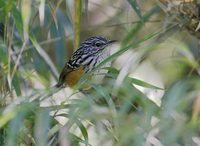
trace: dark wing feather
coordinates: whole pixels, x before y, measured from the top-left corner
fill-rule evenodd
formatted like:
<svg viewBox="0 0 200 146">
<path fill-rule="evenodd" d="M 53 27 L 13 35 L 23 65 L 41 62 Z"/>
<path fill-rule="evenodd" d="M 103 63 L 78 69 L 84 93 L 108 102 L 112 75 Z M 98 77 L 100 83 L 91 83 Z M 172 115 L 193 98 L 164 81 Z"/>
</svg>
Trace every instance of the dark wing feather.
<svg viewBox="0 0 200 146">
<path fill-rule="evenodd" d="M 82 46 L 81 44 L 80 48 L 77 49 L 73 54 L 71 58 L 66 64 L 63 69 L 60 75 L 58 83 L 57 82 L 56 87 L 64 87 L 65 85 L 65 80 L 67 75 L 71 72 L 75 70 L 80 67 L 82 62 L 81 59 L 82 61 L 82 56 L 85 52 L 84 51 L 86 50 L 83 44 Z"/>
<path fill-rule="evenodd" d="M 64 67 L 59 77 L 59 81 L 58 82 L 55 86 L 58 88 L 63 87 L 65 82 L 66 75 L 70 72 L 73 71 L 73 68 L 71 68 L 68 66 L 68 62 Z"/>
</svg>

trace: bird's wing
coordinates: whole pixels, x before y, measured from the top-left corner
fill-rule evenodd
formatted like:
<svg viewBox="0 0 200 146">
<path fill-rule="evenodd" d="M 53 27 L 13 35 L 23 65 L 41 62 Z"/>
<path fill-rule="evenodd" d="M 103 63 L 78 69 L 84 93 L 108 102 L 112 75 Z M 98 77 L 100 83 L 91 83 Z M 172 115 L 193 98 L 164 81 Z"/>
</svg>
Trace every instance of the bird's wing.
<svg viewBox="0 0 200 146">
<path fill-rule="evenodd" d="M 72 68 L 69 64 L 68 62 L 64 67 L 60 75 L 58 83 L 57 82 L 56 87 L 64 87 L 66 84 L 71 87 L 78 82 L 78 81 L 84 72 L 84 67 L 80 65 L 76 65 L 78 66 Z"/>
<path fill-rule="evenodd" d="M 60 75 L 59 80 L 56 86 L 57 87 L 61 87 L 65 85 L 68 80 L 71 80 L 68 82 L 72 82 L 73 78 L 73 75 L 75 75 L 75 77 L 79 75 L 74 73 L 77 73 L 75 72 L 82 74 L 82 73 L 84 69 L 78 60 L 81 59 L 82 51 L 81 47 L 75 51 L 70 59 L 65 65 Z"/>
</svg>

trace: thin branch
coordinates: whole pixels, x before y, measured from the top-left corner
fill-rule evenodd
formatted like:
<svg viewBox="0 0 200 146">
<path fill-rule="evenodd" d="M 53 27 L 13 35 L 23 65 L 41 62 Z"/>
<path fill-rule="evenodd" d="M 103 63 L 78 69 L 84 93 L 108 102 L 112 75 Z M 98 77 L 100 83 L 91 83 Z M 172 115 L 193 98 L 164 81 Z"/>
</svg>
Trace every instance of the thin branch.
<svg viewBox="0 0 200 146">
<path fill-rule="evenodd" d="M 57 37 L 43 41 L 37 44 L 41 45 L 44 45 L 49 43 L 56 42 L 64 38 L 68 39 L 68 38 L 72 36 L 72 34 L 62 37 Z M 35 47 L 34 45 L 31 45 L 27 46 L 24 50 L 24 52 L 29 50 Z M 12 53 L 12 55 L 16 55 L 20 53 L 20 51 L 16 51 Z"/>
<path fill-rule="evenodd" d="M 136 23 L 140 23 L 142 21 L 140 20 L 135 20 L 137 21 L 125 22 L 115 24 L 101 25 L 95 25 L 88 27 L 91 29 L 93 29 L 99 27 L 117 27 L 121 25 L 132 24 Z M 159 23 L 162 21 L 160 20 L 150 20 L 145 23 Z"/>
<path fill-rule="evenodd" d="M 13 71 L 11 75 L 11 82 L 13 78 L 19 64 L 20 58 L 21 60 L 22 52 L 23 52 L 25 48 L 27 43 L 28 43 L 28 39 L 25 41 L 24 42 L 21 48 L 18 56 L 14 67 Z"/>
</svg>

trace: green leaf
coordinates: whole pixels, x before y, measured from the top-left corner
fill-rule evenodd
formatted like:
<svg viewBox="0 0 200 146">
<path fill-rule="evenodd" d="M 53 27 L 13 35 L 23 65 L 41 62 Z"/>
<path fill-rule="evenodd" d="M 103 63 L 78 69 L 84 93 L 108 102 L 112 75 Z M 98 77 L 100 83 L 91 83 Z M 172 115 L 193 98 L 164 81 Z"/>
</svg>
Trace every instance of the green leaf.
<svg viewBox="0 0 200 146">
<path fill-rule="evenodd" d="M 76 0 L 74 1 L 75 3 L 75 9 L 74 24 L 74 30 L 75 28 L 74 33 L 75 31 L 74 46 L 76 48 L 78 48 L 80 41 L 80 35 L 81 23 L 81 19 L 82 5 L 82 1 L 80 0 Z"/>
<path fill-rule="evenodd" d="M 88 140 L 88 135 L 87 128 L 80 122 L 82 121 L 76 120 L 75 121 L 76 125 L 78 126 L 84 138 L 86 143 L 85 142 L 86 146 L 89 145 L 87 144 Z"/>
<path fill-rule="evenodd" d="M 17 141 L 17 138 L 21 127 L 22 127 L 25 114 L 24 112 L 19 112 L 15 118 L 11 121 L 9 125 L 9 129 L 7 139 L 7 145 L 12 146 L 16 145 Z"/>
<path fill-rule="evenodd" d="M 0 116 L 0 128 L 1 128 L 6 124 L 17 115 L 17 112 L 15 111 L 11 111 L 9 112 L 8 112 Z"/>
<path fill-rule="evenodd" d="M 70 140 L 72 141 L 71 144 L 71 145 L 75 146 L 79 146 L 79 142 L 80 143 L 87 145 L 88 145 L 88 142 L 75 135 L 71 133 L 69 133 Z M 91 146 L 90 144 L 89 146 Z"/>
<path fill-rule="evenodd" d="M 164 90 L 164 89 L 156 86 L 143 81 L 135 78 L 128 77 L 128 81 L 129 79 L 133 84 L 143 87 L 154 89 Z"/>
<path fill-rule="evenodd" d="M 11 10 L 12 10 L 13 7 L 16 7 L 16 1 L 14 0 L 5 0 L 7 1 L 3 0 L 0 0 L 0 21 L 5 22 L 3 21 L 8 20 L 9 15 Z"/>
<path fill-rule="evenodd" d="M 14 87 L 15 91 L 18 96 L 22 96 L 20 95 L 22 94 L 20 85 L 21 81 L 20 83 L 21 78 L 19 74 L 21 73 L 18 72 L 16 73 L 15 74 L 13 77 L 12 83 Z"/>
<path fill-rule="evenodd" d="M 130 4 L 137 14 L 138 16 L 141 20 L 143 23 L 143 19 L 142 15 L 141 10 L 137 2 L 137 0 L 128 0 L 129 4 Z"/>
<path fill-rule="evenodd" d="M 36 116 L 35 128 L 34 135 L 35 133 L 35 138 L 38 146 L 43 146 L 47 145 L 48 138 L 47 138 L 48 136 L 47 135 L 49 128 L 50 119 L 49 115 L 49 111 L 47 110 L 41 109 L 43 110 L 38 110 L 38 112 Z"/>
<path fill-rule="evenodd" d="M 28 0 L 22 0 L 21 3 L 21 14 L 23 25 L 24 36 L 25 38 L 24 37 L 25 40 L 28 39 L 29 29 L 29 23 L 31 16 L 32 9 L 31 4 L 32 2 Z"/>
<path fill-rule="evenodd" d="M 48 66 L 50 69 L 51 72 L 52 70 L 53 75 L 57 78 L 59 74 L 56 67 L 49 56 L 48 55 L 43 49 L 40 45 L 36 39 L 34 35 L 30 35 L 30 37 L 29 35 L 30 39 L 39 55 L 41 56 L 44 61 Z"/>
<path fill-rule="evenodd" d="M 85 140 L 85 142 L 88 142 L 88 137 L 87 128 L 83 125 L 81 121 L 74 117 L 72 118 L 74 119 L 70 119 L 70 115 L 68 114 L 62 113 L 64 114 L 59 114 L 55 116 L 62 116 L 68 118 L 70 120 L 71 120 L 73 121 L 68 123 L 72 123 L 71 127 L 73 124 L 76 124 L 79 128 Z M 88 145 L 87 143 L 86 145 Z"/>
<path fill-rule="evenodd" d="M 23 26 L 22 17 L 20 11 L 16 8 L 18 7 L 13 7 L 12 12 L 15 24 L 17 28 L 19 34 L 22 36 L 23 32 Z"/>
<path fill-rule="evenodd" d="M 128 80 L 134 84 L 139 86 L 148 88 L 155 89 L 164 90 L 164 89 L 148 83 L 146 82 L 135 78 L 127 77 Z M 119 73 L 119 70 L 116 69 L 111 67 L 107 67 L 102 69 L 110 70 L 108 71 L 111 73 L 108 73 L 108 77 L 110 75 L 112 77 L 117 77 Z"/>
<path fill-rule="evenodd" d="M 154 7 L 148 12 L 143 16 L 143 21 L 142 21 L 138 23 L 133 25 L 131 30 L 130 31 L 126 36 L 122 43 L 122 45 L 126 45 L 129 41 L 133 40 L 133 37 L 141 30 L 145 23 L 146 22 L 148 21 L 150 17 L 154 15 L 156 13 L 160 11 L 160 7 L 156 6 Z"/>
</svg>

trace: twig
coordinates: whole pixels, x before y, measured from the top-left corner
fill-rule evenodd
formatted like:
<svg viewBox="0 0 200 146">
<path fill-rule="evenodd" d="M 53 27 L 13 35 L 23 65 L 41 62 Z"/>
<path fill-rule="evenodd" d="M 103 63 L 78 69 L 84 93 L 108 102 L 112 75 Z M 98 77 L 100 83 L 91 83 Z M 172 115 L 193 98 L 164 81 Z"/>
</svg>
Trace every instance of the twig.
<svg viewBox="0 0 200 146">
<path fill-rule="evenodd" d="M 62 37 L 57 37 L 43 41 L 37 44 L 42 45 L 43 45 L 54 42 L 58 41 L 64 38 L 66 38 L 66 39 L 72 36 L 72 34 Z M 31 45 L 27 46 L 24 50 L 24 52 L 29 50 L 35 47 L 34 45 Z M 11 54 L 14 55 L 21 53 L 20 52 L 20 51 L 16 51 Z"/>
<path fill-rule="evenodd" d="M 28 40 L 29 39 L 25 40 L 20 50 L 20 52 L 17 58 L 13 71 L 11 75 L 11 82 L 13 78 L 19 64 L 20 58 L 21 60 L 22 53 L 24 50 L 28 41 Z"/>
</svg>

